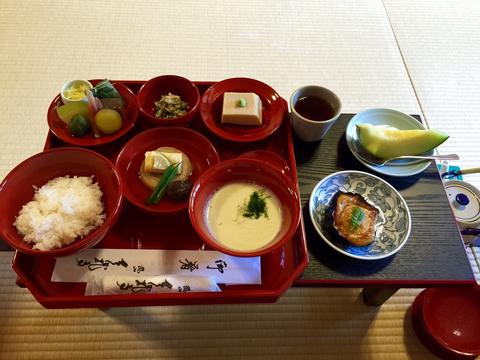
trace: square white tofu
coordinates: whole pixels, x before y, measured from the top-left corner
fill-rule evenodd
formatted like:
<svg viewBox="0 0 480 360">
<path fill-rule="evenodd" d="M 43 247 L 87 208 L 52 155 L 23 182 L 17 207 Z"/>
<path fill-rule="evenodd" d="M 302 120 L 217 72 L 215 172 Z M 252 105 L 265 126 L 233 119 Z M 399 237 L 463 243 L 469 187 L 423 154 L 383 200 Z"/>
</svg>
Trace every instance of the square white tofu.
<svg viewBox="0 0 480 360">
<path fill-rule="evenodd" d="M 257 126 L 262 125 L 262 103 L 258 95 L 254 93 L 246 93 L 224 92 L 223 105 L 221 123 L 223 124 L 227 123 L 239 125 L 252 126 Z"/>
</svg>

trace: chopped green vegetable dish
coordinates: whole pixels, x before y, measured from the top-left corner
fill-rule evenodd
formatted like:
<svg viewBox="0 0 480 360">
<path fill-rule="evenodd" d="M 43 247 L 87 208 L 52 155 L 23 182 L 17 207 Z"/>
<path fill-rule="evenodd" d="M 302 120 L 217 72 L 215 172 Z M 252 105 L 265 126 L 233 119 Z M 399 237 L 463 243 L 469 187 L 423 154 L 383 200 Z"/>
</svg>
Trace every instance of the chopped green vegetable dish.
<svg viewBox="0 0 480 360">
<path fill-rule="evenodd" d="M 175 95 L 169 92 L 168 95 L 163 95 L 160 100 L 154 102 L 155 110 L 155 116 L 158 118 L 174 118 L 182 116 L 186 114 L 188 109 L 188 103 L 184 101 L 177 95 Z"/>
</svg>

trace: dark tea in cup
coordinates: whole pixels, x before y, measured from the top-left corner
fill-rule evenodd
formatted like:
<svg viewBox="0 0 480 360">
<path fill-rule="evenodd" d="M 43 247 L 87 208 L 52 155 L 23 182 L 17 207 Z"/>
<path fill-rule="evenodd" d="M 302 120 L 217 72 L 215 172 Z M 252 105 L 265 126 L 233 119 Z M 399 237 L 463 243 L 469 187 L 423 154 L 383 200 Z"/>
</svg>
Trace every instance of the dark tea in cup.
<svg viewBox="0 0 480 360">
<path fill-rule="evenodd" d="M 317 121 L 325 121 L 330 119 L 334 117 L 335 113 L 333 106 L 326 100 L 322 98 L 314 96 L 304 96 L 297 101 L 295 105 L 295 109 L 299 115 L 310 120 Z"/>
<path fill-rule="evenodd" d="M 308 142 L 317 141 L 323 138 L 340 114 L 342 106 L 341 102 L 337 95 L 330 90 L 320 86 L 310 85 L 301 87 L 294 91 L 290 99 L 291 123 L 296 135 L 302 140 Z"/>
</svg>

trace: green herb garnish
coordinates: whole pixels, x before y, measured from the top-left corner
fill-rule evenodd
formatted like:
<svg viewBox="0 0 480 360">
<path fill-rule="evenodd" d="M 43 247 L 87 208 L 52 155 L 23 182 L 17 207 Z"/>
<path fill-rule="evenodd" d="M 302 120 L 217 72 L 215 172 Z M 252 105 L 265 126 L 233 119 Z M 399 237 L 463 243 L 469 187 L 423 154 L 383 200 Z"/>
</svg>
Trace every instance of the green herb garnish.
<svg viewBox="0 0 480 360">
<path fill-rule="evenodd" d="M 178 166 L 182 163 L 180 162 L 176 163 L 176 164 L 168 166 L 162 176 L 159 182 L 154 189 L 147 201 L 148 204 L 157 204 L 163 196 L 166 191 L 168 186 L 172 181 L 176 175 Z"/>
<path fill-rule="evenodd" d="M 253 218 L 258 219 L 262 215 L 268 218 L 267 207 L 266 200 L 269 196 L 265 196 L 265 192 L 262 188 L 261 190 L 255 191 L 251 194 L 247 204 L 246 202 L 242 208 L 242 216 L 248 218 Z"/>
<path fill-rule="evenodd" d="M 351 219 L 350 218 L 351 227 L 351 231 L 353 231 L 357 230 L 363 220 L 365 216 L 365 215 L 364 211 L 360 208 L 359 207 L 355 207 L 352 212 Z"/>
</svg>

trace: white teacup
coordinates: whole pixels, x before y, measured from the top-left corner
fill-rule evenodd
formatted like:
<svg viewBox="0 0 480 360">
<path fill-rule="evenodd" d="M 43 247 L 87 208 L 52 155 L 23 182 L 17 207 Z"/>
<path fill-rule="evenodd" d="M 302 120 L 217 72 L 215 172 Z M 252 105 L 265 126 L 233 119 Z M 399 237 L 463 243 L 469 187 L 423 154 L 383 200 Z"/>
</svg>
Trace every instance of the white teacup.
<svg viewBox="0 0 480 360">
<path fill-rule="evenodd" d="M 337 95 L 330 90 L 324 87 L 311 85 L 312 86 L 307 86 L 301 87 L 294 91 L 290 99 L 290 115 L 292 125 L 297 136 L 302 140 L 308 142 L 318 141 L 323 138 L 341 113 L 341 102 Z M 295 107 L 300 99 L 306 98 L 304 97 L 313 97 L 323 99 L 331 106 L 333 111 L 330 117 L 319 120 L 315 120 L 302 116 Z"/>
</svg>

